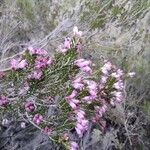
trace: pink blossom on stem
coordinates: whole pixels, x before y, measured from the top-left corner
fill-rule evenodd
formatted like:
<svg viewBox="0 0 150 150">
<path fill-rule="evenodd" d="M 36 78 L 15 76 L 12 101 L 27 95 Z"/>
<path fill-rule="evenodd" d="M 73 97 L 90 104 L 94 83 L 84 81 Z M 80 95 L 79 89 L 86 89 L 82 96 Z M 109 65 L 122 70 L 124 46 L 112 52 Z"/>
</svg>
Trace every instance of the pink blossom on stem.
<svg viewBox="0 0 150 150">
<path fill-rule="evenodd" d="M 35 61 L 35 68 L 38 69 L 46 68 L 48 65 L 52 63 L 52 62 L 51 58 L 46 57 L 42 57 L 40 56 L 36 58 Z"/>
<path fill-rule="evenodd" d="M 61 44 L 58 48 L 58 52 L 64 53 L 64 54 L 69 50 L 65 48 L 64 48 Z"/>
<path fill-rule="evenodd" d="M 72 99 L 77 95 L 77 91 L 75 90 L 73 90 L 71 94 L 72 95 L 70 95 L 64 98 L 67 99 Z"/>
<path fill-rule="evenodd" d="M 75 60 L 74 63 L 75 65 L 79 67 L 81 71 L 88 73 L 92 74 L 90 73 L 92 73 L 92 69 L 88 66 L 92 64 L 93 63 L 89 60 L 81 59 L 77 59 L 79 60 Z"/>
<path fill-rule="evenodd" d="M 102 107 L 98 106 L 95 106 L 96 115 L 97 116 L 95 117 L 100 119 L 103 115 L 104 113 L 105 115 L 105 111 L 106 112 L 108 107 L 106 107 L 108 106 L 104 104 Z"/>
<path fill-rule="evenodd" d="M 123 99 L 123 93 L 119 91 L 115 91 L 111 93 L 113 94 L 111 95 L 113 95 L 116 102 L 121 102 Z"/>
<path fill-rule="evenodd" d="M 107 81 L 108 77 L 106 76 L 102 76 L 101 78 L 101 82 L 100 80 L 101 84 L 103 84 L 104 85 Z"/>
<path fill-rule="evenodd" d="M 89 66 L 85 66 L 85 67 L 80 68 L 81 70 L 89 74 L 93 73 L 92 72 L 92 70 Z"/>
<path fill-rule="evenodd" d="M 28 75 L 28 79 L 31 79 L 40 80 L 43 74 L 41 70 L 35 70 L 33 71 Z"/>
<path fill-rule="evenodd" d="M 69 104 L 70 104 L 70 105 L 73 109 L 77 109 L 77 107 L 80 102 L 80 101 L 76 99 L 72 99 Z"/>
<path fill-rule="evenodd" d="M 12 59 L 10 63 L 11 63 L 11 68 L 14 70 L 27 68 L 25 67 L 28 65 L 27 61 L 23 59 L 22 61 L 19 57 L 19 59 Z"/>
<path fill-rule="evenodd" d="M 83 78 L 79 76 L 80 77 L 76 77 L 73 81 L 75 83 L 81 83 L 83 80 Z"/>
<path fill-rule="evenodd" d="M 30 54 L 36 54 L 36 49 L 30 46 L 28 48 Z"/>
<path fill-rule="evenodd" d="M 35 116 L 33 118 L 33 122 L 38 125 L 43 121 L 43 116 L 40 114 L 35 114 Z"/>
<path fill-rule="evenodd" d="M 86 96 L 82 98 L 82 99 L 88 103 L 89 104 L 91 104 L 96 97 L 97 96 L 88 95 L 90 96 Z"/>
<path fill-rule="evenodd" d="M 75 130 L 76 128 L 76 131 L 79 137 L 82 137 L 85 131 L 87 131 L 89 122 L 85 117 L 85 112 L 84 111 L 79 109 L 80 110 L 76 110 L 76 121 L 77 119 Z"/>
<path fill-rule="evenodd" d="M 26 60 L 21 60 L 18 65 L 18 68 L 21 69 L 25 68 L 28 64 Z"/>
<path fill-rule="evenodd" d="M 15 70 L 16 70 L 19 62 L 20 61 L 16 59 L 12 59 L 11 62 L 11 68 Z"/>
<path fill-rule="evenodd" d="M 46 51 L 42 49 L 40 49 L 34 48 L 30 46 L 31 47 L 28 47 L 29 52 L 32 56 L 33 54 L 40 55 L 44 55 L 44 56 L 48 54 L 47 51 Z"/>
<path fill-rule="evenodd" d="M 81 68 L 84 67 L 85 67 L 92 64 L 93 63 L 89 60 L 79 59 L 75 61 L 75 65 L 76 65 Z"/>
<path fill-rule="evenodd" d="M 85 117 L 85 112 L 83 110 L 79 109 L 75 111 L 75 113 L 77 116 L 77 118 L 84 119 L 85 118 L 84 115 Z"/>
<path fill-rule="evenodd" d="M 75 83 L 77 82 L 73 83 L 72 82 L 72 86 L 76 89 L 82 90 L 84 88 L 84 84 L 80 83 Z"/>
<path fill-rule="evenodd" d="M 114 83 L 113 87 L 118 90 L 123 90 L 124 86 L 123 82 L 122 81 L 122 80 L 117 81 L 119 82 Z"/>
<path fill-rule="evenodd" d="M 123 74 L 124 74 L 122 70 L 120 69 L 116 70 L 118 71 L 112 73 L 111 76 L 117 79 L 118 81 L 121 77 L 122 79 Z"/>
<path fill-rule="evenodd" d="M 70 150 L 78 150 L 79 147 L 77 143 L 73 141 L 71 141 L 70 144 Z"/>
<path fill-rule="evenodd" d="M 63 135 L 63 139 L 66 141 L 70 140 L 69 139 L 69 134 L 68 133 L 64 133 Z"/>
<path fill-rule="evenodd" d="M 74 109 L 77 109 L 78 105 L 80 102 L 78 99 L 72 98 L 71 99 L 67 97 L 66 96 L 66 100 L 68 103 L 72 108 L 72 109 L 76 110 Z"/>
<path fill-rule="evenodd" d="M 73 34 L 74 36 L 78 36 L 81 37 L 82 35 L 82 31 L 79 31 L 77 26 L 76 25 L 73 29 Z"/>
<path fill-rule="evenodd" d="M 46 135 L 50 135 L 52 131 L 52 129 L 47 126 L 43 129 L 43 133 Z"/>
<path fill-rule="evenodd" d="M 6 75 L 5 74 L 3 71 L 0 71 L 0 78 L 2 78 Z"/>
<path fill-rule="evenodd" d="M 101 69 L 103 74 L 108 75 L 109 72 L 112 68 L 112 64 L 110 62 L 106 62 L 102 68 Z"/>
<path fill-rule="evenodd" d="M 27 102 L 25 105 L 25 110 L 28 112 L 33 112 L 35 109 L 34 103 L 32 102 Z"/>
<path fill-rule="evenodd" d="M 84 88 L 84 84 L 82 82 L 82 78 L 80 77 L 78 77 L 72 81 L 72 85 L 75 89 L 82 90 Z"/>
<path fill-rule="evenodd" d="M 71 47 L 71 42 L 70 38 L 65 38 L 64 45 L 64 49 L 70 49 Z"/>
</svg>

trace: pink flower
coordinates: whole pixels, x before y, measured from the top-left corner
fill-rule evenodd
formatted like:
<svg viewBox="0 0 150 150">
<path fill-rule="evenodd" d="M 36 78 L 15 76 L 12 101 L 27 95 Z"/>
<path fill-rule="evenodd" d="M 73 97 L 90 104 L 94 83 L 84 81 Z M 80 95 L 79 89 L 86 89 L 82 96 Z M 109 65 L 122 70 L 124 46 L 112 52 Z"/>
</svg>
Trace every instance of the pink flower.
<svg viewBox="0 0 150 150">
<path fill-rule="evenodd" d="M 27 102 L 25 105 L 25 110 L 28 112 L 33 112 L 35 109 L 34 103 L 32 102 Z"/>
<path fill-rule="evenodd" d="M 70 144 L 70 150 L 78 150 L 79 147 L 77 143 L 73 141 L 71 141 Z"/>
<path fill-rule="evenodd" d="M 47 55 L 48 54 L 47 51 L 43 50 L 44 49 L 39 49 L 31 47 L 28 47 L 29 53 L 33 55 L 33 54 L 40 55 Z"/>
<path fill-rule="evenodd" d="M 70 140 L 69 139 L 69 134 L 68 133 L 64 133 L 63 135 L 63 139 L 66 141 Z"/>
<path fill-rule="evenodd" d="M 47 135 L 50 135 L 52 131 L 52 129 L 47 126 L 43 129 L 43 133 Z"/>
<path fill-rule="evenodd" d="M 75 89 L 82 90 L 84 88 L 84 84 L 82 82 L 82 77 L 77 77 L 74 81 L 73 79 L 72 85 Z"/>
<path fill-rule="evenodd" d="M 3 71 L 0 71 L 0 78 L 2 78 L 6 75 L 5 74 Z"/>
<path fill-rule="evenodd" d="M 68 98 L 66 99 L 68 103 L 72 108 L 73 109 L 77 109 L 77 107 L 80 102 L 78 99 L 73 99 L 75 98 L 69 99 Z"/>
<path fill-rule="evenodd" d="M 92 69 L 88 66 L 84 66 L 86 67 L 80 68 L 80 69 L 85 72 L 91 74 L 92 73 Z"/>
<path fill-rule="evenodd" d="M 93 96 L 89 95 L 91 96 L 86 96 L 82 98 L 82 99 L 88 103 L 89 104 L 93 103 L 92 102 L 96 97 L 97 96 Z"/>
<path fill-rule="evenodd" d="M 11 68 L 15 70 L 16 70 L 19 62 L 20 61 L 16 59 L 12 59 L 11 62 Z"/>
<path fill-rule="evenodd" d="M 45 55 L 43 56 L 48 55 L 47 51 L 42 49 L 41 49 L 36 49 L 36 54 L 39 55 Z"/>
<path fill-rule="evenodd" d="M 73 83 L 72 86 L 76 89 L 82 90 L 84 88 L 84 84 L 80 83 Z"/>
<path fill-rule="evenodd" d="M 30 46 L 29 48 L 28 46 L 29 53 L 32 54 L 36 54 L 36 49 L 34 49 L 34 48 Z"/>
<path fill-rule="evenodd" d="M 40 80 L 43 74 L 44 73 L 40 70 L 35 70 L 33 71 L 28 75 L 28 79 L 31 79 Z"/>
<path fill-rule="evenodd" d="M 64 45 L 64 49 L 70 49 L 71 47 L 71 42 L 70 38 L 65 38 Z"/>
<path fill-rule="evenodd" d="M 69 106 L 70 104 L 71 108 L 75 110 L 76 108 L 77 110 L 77 106 L 74 102 L 70 101 L 69 102 Z"/>
<path fill-rule="evenodd" d="M 79 109 L 80 110 L 76 110 L 75 113 L 77 115 L 78 119 L 81 118 L 79 119 L 84 119 L 85 113 L 84 111 Z"/>
<path fill-rule="evenodd" d="M 88 86 L 87 86 L 89 90 L 97 90 L 97 83 L 94 81 L 90 80 L 86 80 L 86 82 Z"/>
<path fill-rule="evenodd" d="M 84 81 L 87 85 L 88 90 L 92 98 L 95 99 L 97 96 L 97 83 L 94 81 L 90 80 L 86 80 Z"/>
<path fill-rule="evenodd" d="M 83 81 L 82 77 L 78 77 L 72 81 L 75 83 L 79 83 Z"/>
<path fill-rule="evenodd" d="M 79 67 L 81 71 L 88 73 L 92 73 L 92 69 L 88 66 L 92 64 L 93 63 L 89 60 L 81 59 L 77 59 L 79 60 L 75 60 L 74 63 L 75 65 Z"/>
<path fill-rule="evenodd" d="M 124 73 L 123 72 L 121 69 L 116 70 L 118 71 L 112 73 L 112 74 L 110 75 L 118 80 L 122 77 Z"/>
<path fill-rule="evenodd" d="M 64 54 L 69 50 L 67 48 L 63 48 L 65 47 L 61 45 L 58 47 L 58 52 L 64 53 Z"/>
<path fill-rule="evenodd" d="M 74 36 L 78 36 L 81 37 L 82 35 L 82 31 L 79 31 L 77 26 L 76 25 L 73 29 L 73 34 Z"/>
<path fill-rule="evenodd" d="M 73 90 L 71 94 L 72 95 L 70 95 L 64 98 L 67 99 L 72 99 L 77 95 L 77 91 L 75 90 Z"/>
<path fill-rule="evenodd" d="M 112 92 L 113 97 L 114 96 L 115 101 L 120 102 L 123 100 L 123 93 L 119 91 L 114 91 L 115 92 Z"/>
<path fill-rule="evenodd" d="M 43 121 L 43 116 L 40 114 L 36 114 L 33 119 L 33 122 L 38 125 Z"/>
<path fill-rule="evenodd" d="M 104 104 L 101 108 L 101 112 L 104 113 L 105 113 L 108 107 L 106 107 L 108 106 Z"/>
<path fill-rule="evenodd" d="M 107 81 L 108 77 L 106 76 L 102 76 L 101 79 L 101 84 L 105 84 Z"/>
<path fill-rule="evenodd" d="M 101 69 L 103 74 L 107 75 L 112 68 L 112 64 L 110 62 L 106 62 L 108 63 L 105 63 L 103 67 Z"/>
<path fill-rule="evenodd" d="M 93 63 L 89 60 L 79 59 L 75 61 L 75 65 L 76 65 L 81 68 L 84 67 L 85 67 L 92 64 Z"/>
<path fill-rule="evenodd" d="M 76 128 L 76 131 L 79 137 L 82 137 L 85 131 L 87 131 L 89 122 L 85 117 L 85 112 L 84 111 L 79 109 L 80 110 L 77 110 L 75 111 L 76 115 L 76 121 L 77 119 L 75 130 Z"/>
<path fill-rule="evenodd" d="M 36 58 L 35 61 L 35 68 L 37 69 L 46 68 L 50 63 L 51 65 L 52 60 L 51 59 L 47 57 L 42 57 L 40 56 Z"/>
<path fill-rule="evenodd" d="M 123 90 L 124 86 L 123 82 L 120 80 L 118 82 L 114 83 L 113 87 L 118 90 Z"/>
<path fill-rule="evenodd" d="M 30 87 L 28 86 L 29 85 L 25 86 L 19 90 L 19 95 L 23 96 L 24 95 L 26 94 Z"/>
<path fill-rule="evenodd" d="M 20 58 L 18 59 L 12 59 L 11 62 L 11 68 L 14 70 L 20 69 L 24 69 L 28 64 L 26 60 L 21 60 Z"/>
<path fill-rule="evenodd" d="M 18 65 L 18 68 L 21 69 L 25 68 L 28 64 L 26 60 L 21 60 Z"/>
<path fill-rule="evenodd" d="M 108 107 L 106 107 L 108 106 L 104 104 L 102 107 L 98 106 L 95 106 L 96 116 L 96 118 L 101 118 L 105 112 L 106 112 Z"/>
<path fill-rule="evenodd" d="M 5 106 L 9 103 L 8 99 L 4 96 L 0 96 L 0 106 Z"/>
<path fill-rule="evenodd" d="M 112 106 L 115 106 L 115 102 L 113 98 L 112 100 L 111 98 L 110 103 Z"/>
</svg>

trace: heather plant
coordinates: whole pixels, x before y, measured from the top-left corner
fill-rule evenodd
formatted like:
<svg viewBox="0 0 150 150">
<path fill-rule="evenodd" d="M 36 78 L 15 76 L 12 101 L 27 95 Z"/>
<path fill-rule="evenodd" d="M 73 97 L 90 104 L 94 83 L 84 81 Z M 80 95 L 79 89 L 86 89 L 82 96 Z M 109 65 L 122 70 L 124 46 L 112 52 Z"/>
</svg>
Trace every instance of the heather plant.
<svg viewBox="0 0 150 150">
<path fill-rule="evenodd" d="M 1 82 L 5 83 L 6 87 L 1 90 L 0 97 L 0 111 L 2 116 L 7 113 L 11 113 L 16 119 L 21 118 L 25 121 L 21 125 L 24 129 L 25 123 L 29 122 L 40 130 L 45 134 L 53 141 L 62 144 L 66 149 L 73 150 L 81 149 L 79 148 L 78 141 L 71 138 L 69 132 L 75 128 L 76 134 L 79 138 L 82 138 L 88 129 L 90 121 L 91 123 L 99 125 L 101 130 L 105 130 L 106 126 L 105 116 L 108 109 L 111 109 L 122 102 L 125 98 L 125 88 L 124 83 L 126 78 L 132 77 L 136 74 L 133 72 L 126 74 L 120 69 L 119 69 L 108 60 L 102 60 L 104 61 L 99 63 L 104 65 L 100 67 L 94 64 L 91 60 L 85 59 L 81 57 L 82 51 L 81 39 L 82 33 L 77 27 L 74 27 L 72 37 L 65 38 L 64 42 L 58 49 L 54 56 L 50 56 L 45 50 L 33 47 L 27 47 L 20 56 L 10 60 L 11 69 L 0 73 Z"/>
</svg>

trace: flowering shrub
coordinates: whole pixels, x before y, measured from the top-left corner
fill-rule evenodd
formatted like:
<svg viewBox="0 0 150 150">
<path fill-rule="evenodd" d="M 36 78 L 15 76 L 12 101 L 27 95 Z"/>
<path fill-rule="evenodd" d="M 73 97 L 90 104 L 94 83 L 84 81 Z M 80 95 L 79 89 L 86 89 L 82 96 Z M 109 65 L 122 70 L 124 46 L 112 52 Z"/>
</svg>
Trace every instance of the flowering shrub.
<svg viewBox="0 0 150 150">
<path fill-rule="evenodd" d="M 81 38 L 82 33 L 76 26 L 73 30 L 73 38 L 65 38 L 64 44 L 60 46 L 58 52 L 52 57 L 48 56 L 48 53 L 44 50 L 30 47 L 25 51 L 23 55 L 18 58 L 10 60 L 11 70 L 6 72 L 1 76 L 1 80 L 10 83 L 8 88 L 1 91 L 0 102 L 0 110 L 3 114 L 9 112 L 20 117 L 29 122 L 49 136 L 51 140 L 62 143 L 66 149 L 75 150 L 79 149 L 78 144 L 69 137 L 69 131 L 74 128 L 77 134 L 80 138 L 83 137 L 89 126 L 89 121 L 100 125 L 102 129 L 106 127 L 103 121 L 103 117 L 106 111 L 112 106 L 114 106 L 119 103 L 124 99 L 124 79 L 126 75 L 123 72 L 110 62 L 106 60 L 100 69 L 96 69 L 96 65 L 90 60 L 84 59 L 80 57 L 81 51 Z M 133 76 L 135 73 L 131 73 L 127 76 Z M 26 127 L 23 123 L 22 127 Z"/>
</svg>

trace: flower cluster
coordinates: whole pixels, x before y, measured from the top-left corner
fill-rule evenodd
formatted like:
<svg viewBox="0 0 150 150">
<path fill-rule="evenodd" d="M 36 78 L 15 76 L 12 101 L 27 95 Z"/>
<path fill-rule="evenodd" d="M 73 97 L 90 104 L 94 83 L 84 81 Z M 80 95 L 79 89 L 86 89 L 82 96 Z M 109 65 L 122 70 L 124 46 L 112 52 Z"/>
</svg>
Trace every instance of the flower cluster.
<svg viewBox="0 0 150 150">
<path fill-rule="evenodd" d="M 38 125 L 43 121 L 43 116 L 40 114 L 35 114 L 35 116 L 33 118 L 33 122 Z"/>
<path fill-rule="evenodd" d="M 35 60 L 35 68 L 37 69 L 41 69 L 45 68 L 49 65 L 51 64 L 52 60 L 50 58 L 41 56 L 38 56 Z"/>
<path fill-rule="evenodd" d="M 76 128 L 75 126 L 76 131 L 80 138 L 81 137 L 82 137 L 85 132 L 87 131 L 89 122 L 85 117 L 85 115 L 86 115 L 84 111 L 80 109 L 79 109 L 75 111 L 76 117 L 76 121 L 77 119 L 76 124 Z"/>
<path fill-rule="evenodd" d="M 72 81 L 72 85 L 74 89 L 78 90 L 82 90 L 84 87 L 84 85 L 82 77 L 77 77 Z"/>
<path fill-rule="evenodd" d="M 76 66 L 78 66 L 79 67 L 81 71 L 91 74 L 92 72 L 92 68 L 91 70 L 90 66 L 92 62 L 89 60 L 81 59 L 77 59 L 79 60 L 75 60 L 75 62 L 74 62 Z"/>
<path fill-rule="evenodd" d="M 107 110 L 118 103 L 122 102 L 124 98 L 124 79 L 125 75 L 123 71 L 119 69 L 109 61 L 105 61 L 104 65 L 97 70 L 99 76 L 95 75 L 92 60 L 89 60 L 81 58 L 79 52 L 81 52 L 81 43 L 80 39 L 82 32 L 76 27 L 73 28 L 73 38 L 66 38 L 58 53 L 52 59 L 45 50 L 31 47 L 28 47 L 24 54 L 20 58 L 12 59 L 10 64 L 11 64 L 10 76 L 6 76 L 8 82 L 11 78 L 12 88 L 17 98 L 10 103 L 5 96 L 0 96 L 0 105 L 2 109 L 9 104 L 18 108 L 15 109 L 20 112 L 26 119 L 40 129 L 45 134 L 51 137 L 51 139 L 56 138 L 56 134 L 63 134 L 73 128 L 74 128 L 78 136 L 82 138 L 89 127 L 90 122 L 97 123 L 105 127 L 105 115 Z M 78 150 L 79 148 L 78 144 L 70 139 L 68 133 L 65 142 L 68 142 L 66 147 L 69 147 L 69 150 Z M 131 72 L 127 75 L 132 77 L 136 74 Z M 51 113 L 54 108 L 56 109 L 56 113 Z M 64 141 L 57 138 L 57 141 Z M 1 92 L 5 95 L 5 91 Z M 60 125 L 62 121 L 64 125 Z"/>
<path fill-rule="evenodd" d="M 71 94 L 72 95 L 70 95 L 64 98 L 66 99 L 66 100 L 72 108 L 73 109 L 77 109 L 78 105 L 80 102 L 78 99 L 75 99 L 76 94 L 77 96 L 77 91 L 75 90 L 73 90 Z"/>
<path fill-rule="evenodd" d="M 32 102 L 27 102 L 25 105 L 25 110 L 28 112 L 33 112 L 35 109 L 34 103 Z"/>
<path fill-rule="evenodd" d="M 93 100 L 95 100 L 97 97 L 98 87 L 96 82 L 92 80 L 84 80 L 84 84 L 85 82 L 87 86 L 87 88 L 89 95 L 86 96 L 81 99 L 85 100 L 88 104 L 91 104 Z"/>
</svg>

